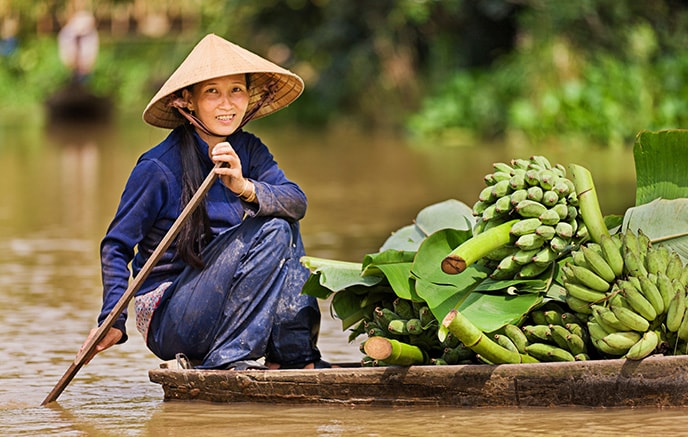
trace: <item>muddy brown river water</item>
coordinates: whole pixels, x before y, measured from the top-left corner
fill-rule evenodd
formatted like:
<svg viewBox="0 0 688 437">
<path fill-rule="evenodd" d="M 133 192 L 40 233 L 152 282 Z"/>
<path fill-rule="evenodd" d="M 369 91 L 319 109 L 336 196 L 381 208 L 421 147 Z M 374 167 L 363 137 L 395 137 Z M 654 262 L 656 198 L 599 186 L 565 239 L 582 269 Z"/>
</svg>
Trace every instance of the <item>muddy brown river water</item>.
<svg viewBox="0 0 688 437">
<path fill-rule="evenodd" d="M 96 318 L 100 305 L 99 241 L 116 206 L 124 181 L 139 154 L 162 138 L 165 132 L 144 126 L 137 118 L 102 128 L 73 127 L 65 130 L 9 125 L 0 126 L 0 325 L 3 335 L 0 345 L 0 435 L 121 436 L 289 435 L 310 436 L 386 436 L 458 433 L 465 435 L 678 435 L 688 428 L 688 416 L 684 409 L 597 409 L 575 408 L 539 409 L 364 408 L 337 406 L 216 405 L 163 401 L 160 387 L 148 381 L 147 371 L 160 364 L 135 334 L 128 343 L 102 354 L 80 371 L 56 403 L 43 407 L 38 406 L 67 369 Z M 308 193 L 310 206 L 302 227 L 308 255 L 360 262 L 365 254 L 375 252 L 390 233 L 411 222 L 421 208 L 452 197 L 472 205 L 493 162 L 542 153 L 553 162 L 581 164 L 593 172 L 604 214 L 621 213 L 635 202 L 635 177 L 631 147 L 616 150 L 589 148 L 583 144 L 511 146 L 475 143 L 464 147 L 418 148 L 410 141 L 386 135 L 355 132 L 349 129 L 315 132 L 271 127 L 260 121 L 250 128 L 265 140 L 283 169 Z M 320 348 L 329 361 L 358 361 L 361 357 L 357 344 L 347 344 L 347 335 L 329 314 L 326 302 L 322 302 L 323 318 Z"/>
</svg>

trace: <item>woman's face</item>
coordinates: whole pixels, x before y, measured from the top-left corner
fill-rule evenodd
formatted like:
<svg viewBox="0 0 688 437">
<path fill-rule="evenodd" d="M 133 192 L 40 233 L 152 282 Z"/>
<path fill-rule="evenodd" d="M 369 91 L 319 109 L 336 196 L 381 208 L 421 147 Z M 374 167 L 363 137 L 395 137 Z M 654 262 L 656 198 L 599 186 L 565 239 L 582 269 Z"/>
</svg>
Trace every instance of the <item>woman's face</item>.
<svg viewBox="0 0 688 437">
<path fill-rule="evenodd" d="M 220 136 L 225 137 L 236 131 L 240 124 L 248 107 L 249 97 L 244 73 L 206 80 L 193 85 L 191 92 L 184 90 L 183 97 L 186 101 L 188 109 L 194 112 L 197 118 L 212 132 Z M 206 138 L 203 132 L 198 133 L 213 147 L 215 142 L 223 141 L 219 138 Z"/>
</svg>

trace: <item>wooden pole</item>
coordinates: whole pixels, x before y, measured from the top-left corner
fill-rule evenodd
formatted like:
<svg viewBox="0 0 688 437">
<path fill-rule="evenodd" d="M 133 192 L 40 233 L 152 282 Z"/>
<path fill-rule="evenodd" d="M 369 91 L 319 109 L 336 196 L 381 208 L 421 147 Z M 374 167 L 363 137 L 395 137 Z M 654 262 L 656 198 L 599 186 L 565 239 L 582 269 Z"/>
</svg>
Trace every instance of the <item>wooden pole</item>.
<svg viewBox="0 0 688 437">
<path fill-rule="evenodd" d="M 182 225 L 198 206 L 203 198 L 217 178 L 216 170 L 224 163 L 217 163 L 190 200 L 137 275 L 123 294 L 108 316 L 99 327 L 96 333 L 77 355 L 73 362 L 56 385 L 43 401 L 40 406 L 44 406 L 57 399 L 84 364 L 87 358 L 95 349 L 99 342 L 103 339 L 118 317 L 124 310 L 158 261 L 178 234 Z"/>
</svg>

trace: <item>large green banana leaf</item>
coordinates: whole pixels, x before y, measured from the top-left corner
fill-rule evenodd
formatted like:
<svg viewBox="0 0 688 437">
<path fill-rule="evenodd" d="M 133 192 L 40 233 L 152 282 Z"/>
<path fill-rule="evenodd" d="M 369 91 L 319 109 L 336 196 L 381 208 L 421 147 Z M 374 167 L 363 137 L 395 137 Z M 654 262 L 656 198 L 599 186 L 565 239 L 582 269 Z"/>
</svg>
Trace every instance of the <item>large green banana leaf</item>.
<svg viewBox="0 0 688 437">
<path fill-rule="evenodd" d="M 640 229 L 655 243 L 666 245 L 680 255 L 685 263 L 688 258 L 688 130 L 666 130 L 657 132 L 642 131 L 637 136 L 634 148 L 637 187 L 636 196 L 636 206 L 628 209 L 624 215 L 622 229 L 630 229 L 636 232 Z"/>
</svg>

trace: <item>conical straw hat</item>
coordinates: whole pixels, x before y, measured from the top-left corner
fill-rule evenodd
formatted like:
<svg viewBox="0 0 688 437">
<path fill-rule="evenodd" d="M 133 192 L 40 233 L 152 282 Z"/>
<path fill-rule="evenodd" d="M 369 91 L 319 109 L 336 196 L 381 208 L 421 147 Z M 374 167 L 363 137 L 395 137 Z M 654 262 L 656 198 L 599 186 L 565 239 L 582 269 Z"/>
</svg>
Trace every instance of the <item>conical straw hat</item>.
<svg viewBox="0 0 688 437">
<path fill-rule="evenodd" d="M 164 128 L 173 128 L 184 123 L 185 119 L 179 114 L 177 109 L 169 104 L 174 93 L 190 85 L 210 79 L 229 75 L 251 73 L 251 79 L 247 114 L 252 113 L 251 108 L 262 99 L 270 87 L 274 95 L 262 103 L 261 107 L 250 118 L 255 119 L 265 116 L 285 107 L 299 97 L 304 88 L 304 82 L 299 76 L 257 55 L 214 34 L 209 34 L 199 42 L 151 100 L 142 114 L 144 121 L 154 126 Z"/>
</svg>

